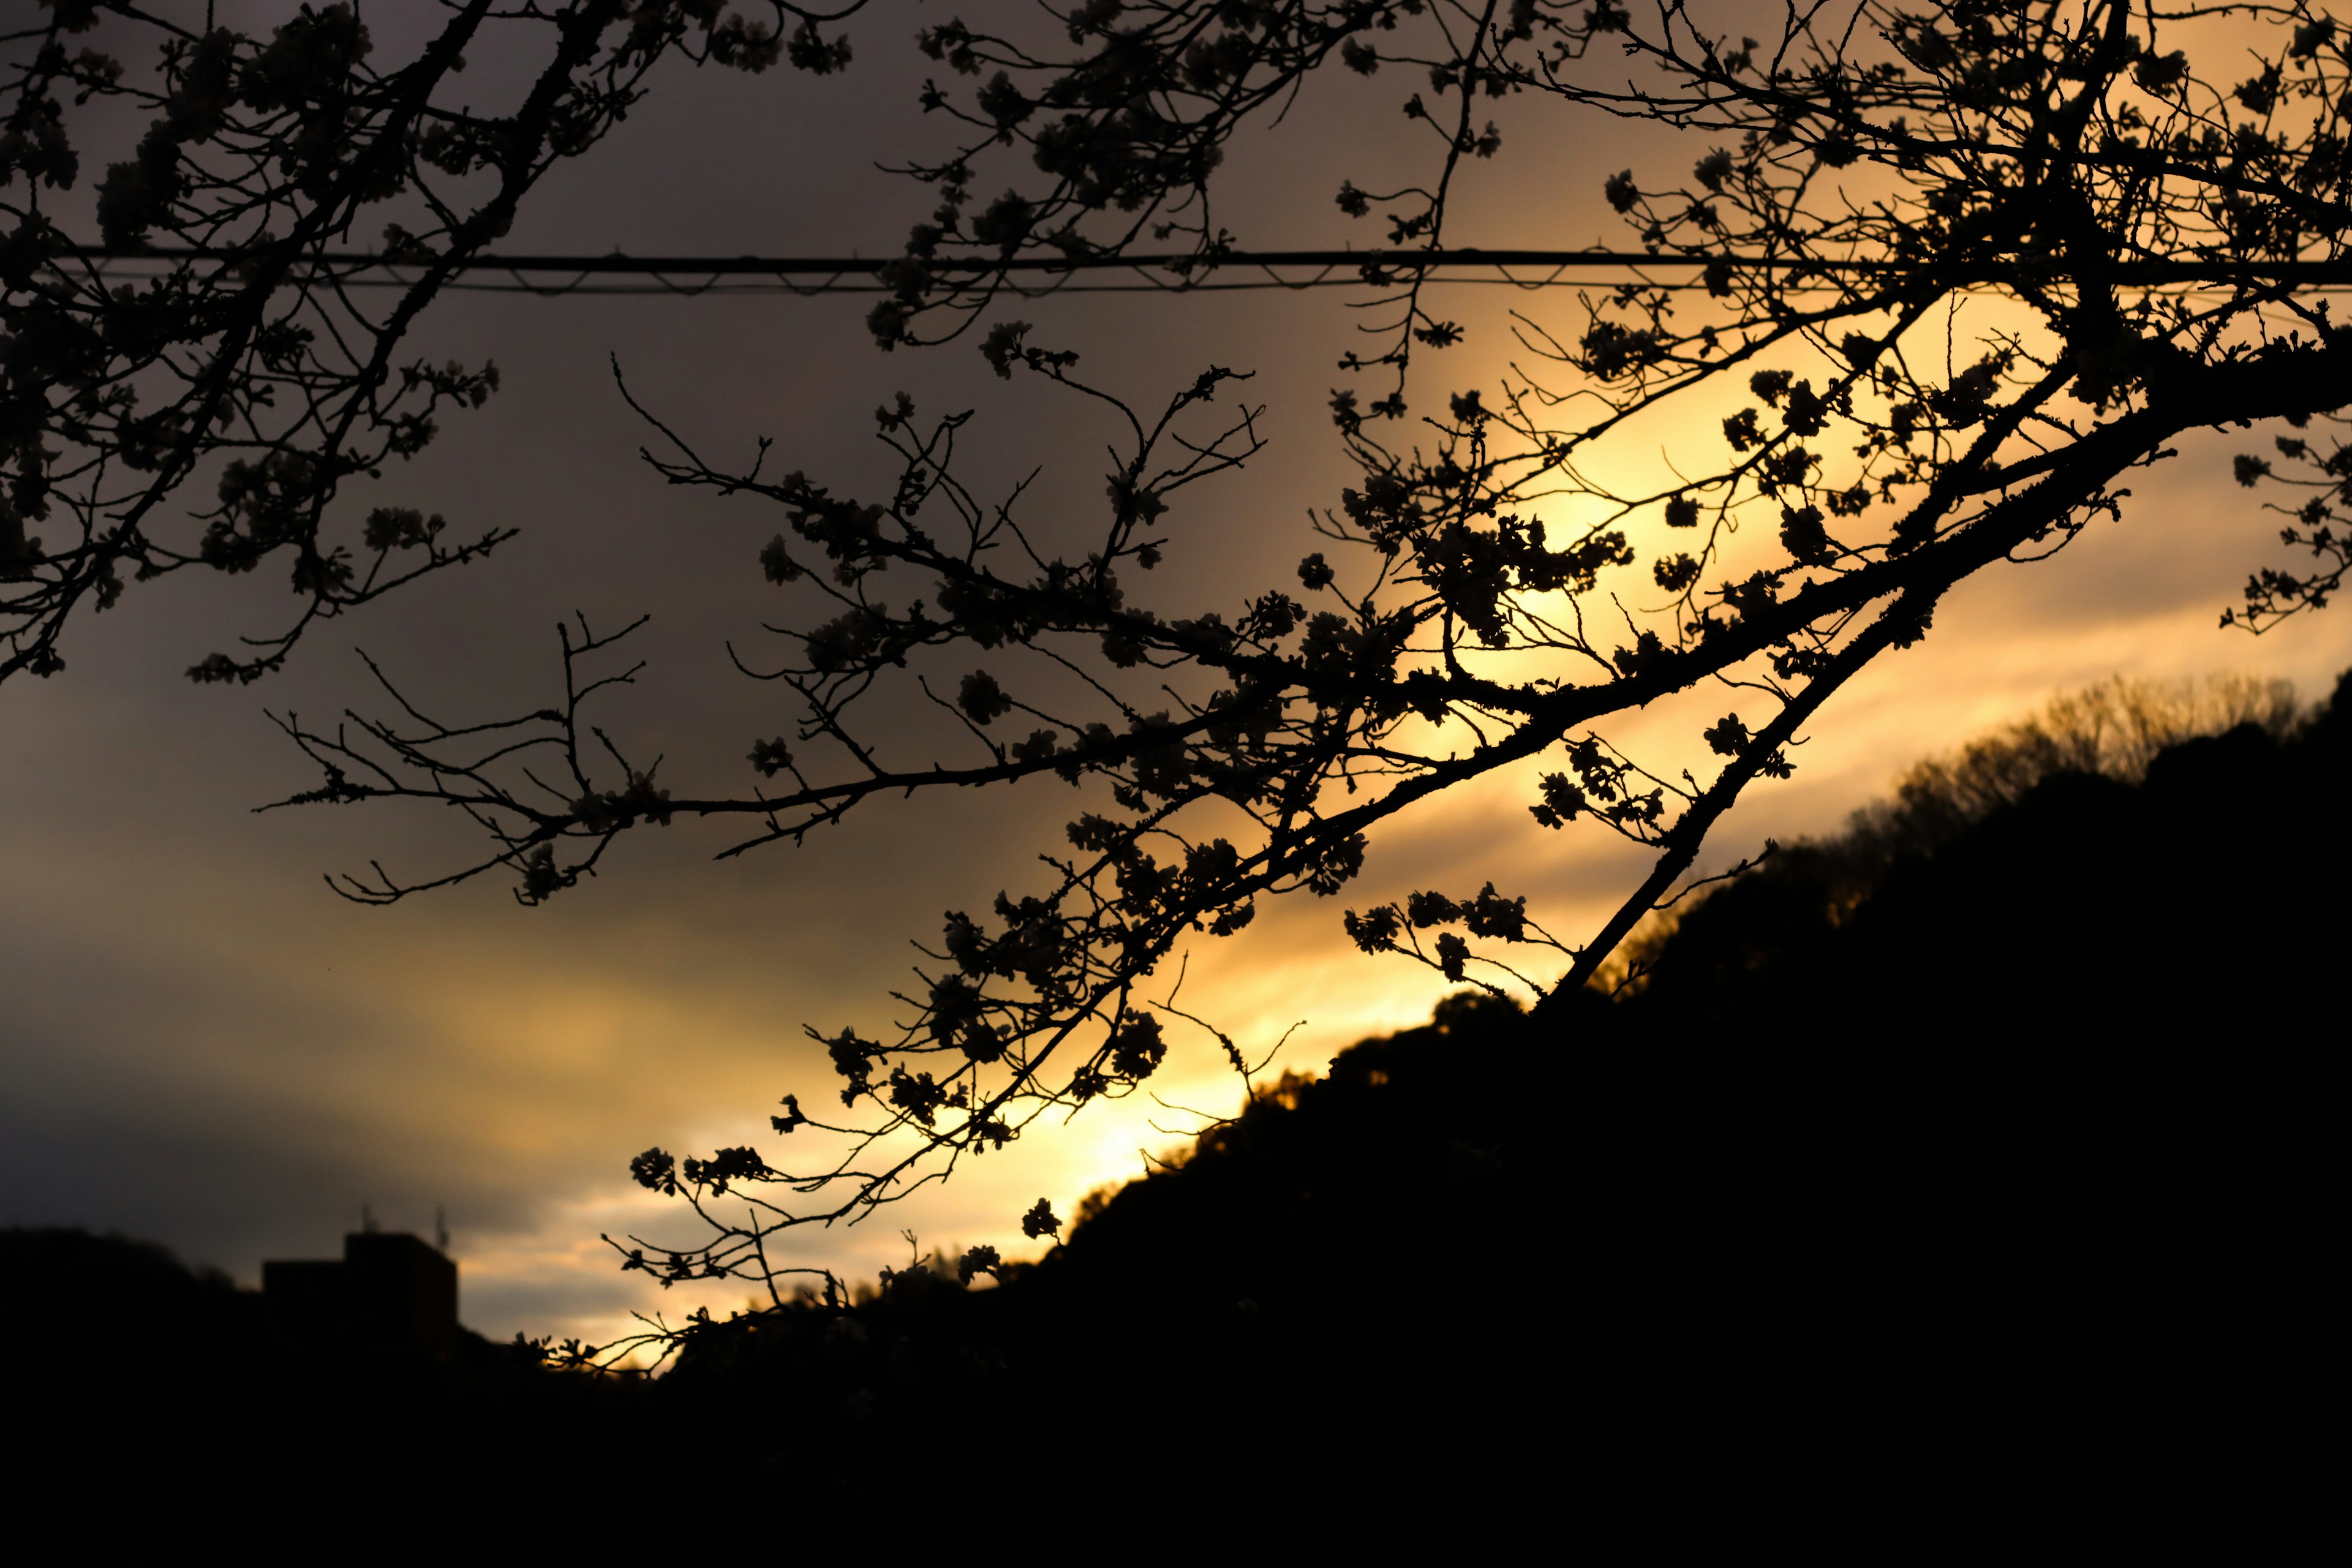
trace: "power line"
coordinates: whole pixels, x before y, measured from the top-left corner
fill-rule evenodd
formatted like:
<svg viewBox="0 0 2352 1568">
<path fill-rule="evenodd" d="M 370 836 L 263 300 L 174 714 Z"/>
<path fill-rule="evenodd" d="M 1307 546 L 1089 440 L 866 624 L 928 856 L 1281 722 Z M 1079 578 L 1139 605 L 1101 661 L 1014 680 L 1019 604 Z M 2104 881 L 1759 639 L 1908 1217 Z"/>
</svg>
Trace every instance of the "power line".
<svg viewBox="0 0 2352 1568">
<path fill-rule="evenodd" d="M 1589 249 L 1560 250 L 1455 248 L 1414 250 L 1318 249 L 935 258 L 917 263 L 906 258 L 576 255 L 485 253 L 445 263 L 459 274 L 506 273 L 513 283 L 456 285 L 543 292 L 706 292 L 781 288 L 795 293 L 891 292 L 899 268 L 918 265 L 932 282 L 975 284 L 994 278 L 1041 279 L 1010 286 L 1018 290 L 1174 291 L 1391 286 L 1412 280 L 1542 288 L 1563 282 L 1565 274 L 1596 270 L 1634 274 L 1724 268 L 1828 279 L 1935 272 L 1934 259 L 1850 259 Z M 2230 258 L 2179 258 L 2115 262 L 2062 272 L 2081 280 L 2124 286 L 2284 284 L 2310 288 L 2352 287 L 2352 259 L 2245 261 Z M 159 247 L 133 251 L 76 244 L 60 252 L 106 270 L 126 264 L 247 260 L 250 251 L 219 247 Z M 319 251 L 302 258 L 309 266 L 345 274 L 388 273 L 387 284 L 439 259 L 357 251 Z M 1985 258 L 1975 281 L 1996 281 L 2000 271 L 2047 262 L 2042 257 Z M 1084 274 L 1133 273 L 1130 282 L 1090 282 Z M 587 279 L 649 279 L 641 285 L 590 285 Z M 535 285 L 525 279 L 551 274 L 570 282 Z M 1220 276 L 1236 271 L 1262 273 L 1256 279 Z"/>
<path fill-rule="evenodd" d="M 1761 269 L 1877 270 L 1898 266 L 1889 262 L 1822 262 L 1795 258 L 1719 258 L 1599 249 L 1555 250 L 1457 248 L 1428 250 L 1318 249 L 1013 257 L 1008 258 L 939 258 L 919 264 L 933 275 L 1052 274 L 1118 269 L 1154 270 L 1183 275 L 1224 268 L 1371 268 L 1407 271 L 1471 268 L 1579 268 L 1658 266 L 1704 267 L 1724 258 L 1735 266 Z M 651 274 L 804 276 L 877 275 L 908 264 L 907 258 L 706 256 L 632 256 L 617 252 L 598 256 L 486 253 L 455 262 L 457 268 L 583 274 Z M 215 247 L 163 247 L 131 250 L 78 245 L 62 247 L 66 256 L 100 261 L 245 260 L 246 251 Z M 396 258 L 383 253 L 326 251 L 308 258 L 320 265 L 361 268 L 420 267 L 431 258 Z"/>
</svg>

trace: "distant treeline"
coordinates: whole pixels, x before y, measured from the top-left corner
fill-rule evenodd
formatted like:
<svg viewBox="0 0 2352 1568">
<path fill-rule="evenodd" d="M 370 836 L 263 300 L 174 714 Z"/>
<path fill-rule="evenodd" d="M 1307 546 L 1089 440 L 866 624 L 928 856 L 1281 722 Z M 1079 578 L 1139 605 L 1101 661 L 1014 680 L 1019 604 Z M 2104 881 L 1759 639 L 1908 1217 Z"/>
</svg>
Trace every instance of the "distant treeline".
<svg viewBox="0 0 2352 1568">
<path fill-rule="evenodd" d="M 2309 718 L 2263 688 L 2209 688 L 2194 708 L 2111 687 L 1911 774 L 1895 801 L 1685 903 L 1561 1029 L 1538 1031 L 1508 1003 L 1465 992 L 1424 1027 L 1352 1047 L 1317 1079 L 1287 1078 L 1166 1168 L 1087 1203 L 1066 1244 L 992 1289 L 967 1289 L 947 1266 L 905 1269 L 866 1300 L 749 1317 L 699 1340 L 652 1385 L 532 1372 L 478 1343 L 427 1393 L 377 1384 L 405 1434 L 377 1462 L 533 1484 L 635 1453 L 683 1468 L 696 1494 L 794 1529 L 856 1528 L 905 1507 L 953 1535 L 968 1509 L 1012 1532 L 1050 1521 L 1118 1529 L 1381 1528 L 1414 1515 L 1452 1520 L 1465 1542 L 1536 1521 L 1558 1545 L 1791 1541 L 1898 1562 L 1952 1554 L 2098 1561 L 2198 1540 L 2259 1556 L 2315 1519 L 2333 1468 L 2338 1164 L 2352 677 Z M 160 1265 L 75 1262 L 68 1241 L 13 1235 L 10 1270 L 39 1247 L 54 1305 L 91 1298 L 61 1279 L 83 1266 L 117 1269 L 110 1298 L 138 1305 L 61 1363 L 121 1409 L 216 1408 L 236 1335 L 207 1325 L 230 1294 Z M 285 1374 L 242 1407 L 261 1422 L 305 1386 L 317 1421 L 328 1379 Z M 298 1492 L 313 1459 L 260 1447 Z M 385 1429 L 347 1396 L 332 1421 Z"/>
</svg>

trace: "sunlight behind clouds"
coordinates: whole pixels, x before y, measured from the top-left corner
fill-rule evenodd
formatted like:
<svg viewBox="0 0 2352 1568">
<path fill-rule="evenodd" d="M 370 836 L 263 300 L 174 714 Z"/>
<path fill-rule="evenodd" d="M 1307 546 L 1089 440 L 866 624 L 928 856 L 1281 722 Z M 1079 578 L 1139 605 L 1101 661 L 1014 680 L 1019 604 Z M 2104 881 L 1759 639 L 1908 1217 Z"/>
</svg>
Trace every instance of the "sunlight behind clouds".
<svg viewBox="0 0 2352 1568">
<path fill-rule="evenodd" d="M 262 1257 L 325 1255 L 367 1202 L 392 1226 L 421 1230 L 446 1205 L 472 1325 L 488 1333 L 612 1338 L 635 1312 L 740 1306 L 742 1281 L 658 1289 L 597 1238 L 699 1239 L 692 1215 L 628 1181 L 632 1153 L 751 1143 L 781 1165 L 818 1137 L 775 1138 L 766 1119 L 785 1092 L 820 1114 L 839 1081 L 802 1027 L 883 1029 L 943 912 L 1027 889 L 1085 798 L 1055 783 L 922 803 L 880 802 L 806 847 L 708 863 L 740 833 L 688 824 L 637 839 L 548 910 L 518 910 L 496 879 L 386 911 L 336 902 L 318 877 L 382 858 L 408 871 L 450 862 L 448 814 L 246 810 L 312 784 L 257 710 L 382 706 L 346 650 L 360 643 L 435 710 L 477 718 L 548 700 L 554 623 L 577 608 L 610 626 L 651 610 L 642 684 L 614 696 L 604 722 L 673 779 L 742 790 L 749 746 L 791 723 L 773 690 L 736 674 L 729 651 L 760 665 L 781 602 L 756 565 L 776 509 L 667 489 L 635 458 L 651 436 L 614 391 L 608 355 L 673 427 L 746 459 L 771 436 L 776 460 L 854 489 L 877 482 L 871 409 L 905 386 L 930 411 L 977 407 L 963 460 L 992 500 L 1045 465 L 1027 502 L 1044 537 L 1074 536 L 1102 495 L 1105 428 L 1072 400 L 998 384 L 968 340 L 929 353 L 875 353 L 859 300 L 470 297 L 446 300 L 415 339 L 420 354 L 498 358 L 505 390 L 383 481 L 387 496 L 524 533 L 498 557 L 320 635 L 290 673 L 252 689 L 193 690 L 180 678 L 221 606 L 242 610 L 255 584 L 134 585 L 131 614 L 81 628 L 65 675 L 0 694 L 0 813 L 12 826 L 0 868 L 0 1157 L 8 1223 L 85 1224 L 156 1237 L 253 1281 Z M 2275 526 L 2229 478 L 2234 435 L 2197 438 L 2052 562 L 1991 568 L 1950 595 L 1927 640 L 1864 672 L 1811 726 L 1790 782 L 1760 784 L 1720 826 L 1697 871 L 1717 871 L 1777 838 L 1831 832 L 1914 762 L 2110 675 L 2166 679 L 2227 668 L 2288 679 L 2316 700 L 2352 658 L 2342 609 L 2254 638 L 2214 628 L 2247 571 L 2270 560 Z M 1230 1033 L 1267 1074 L 1316 1070 L 1356 1039 L 1423 1022 L 1447 983 L 1401 957 L 1365 958 L 1341 931 L 1340 913 L 1431 887 L 1461 897 L 1490 880 L 1569 944 L 1583 942 L 1640 879 L 1648 857 L 1589 822 L 1555 833 L 1532 820 L 1543 758 L 1453 793 L 1375 835 L 1361 879 L 1333 899 L 1274 899 L 1239 937 L 1192 939 L 1177 1005 Z M 878 78 L 826 83 L 809 103 L 742 79 L 656 93 L 594 170 L 567 171 L 516 231 L 517 248 L 802 252 L 895 246 L 923 199 L 866 166 L 925 133 L 904 126 L 922 68 L 874 48 Z M 1354 477 L 1331 450 L 1331 364 L 1358 321 L 1343 295 L 1076 296 L 1018 306 L 1108 385 L 1148 406 L 1213 363 L 1253 368 L 1271 447 L 1248 471 L 1179 497 L 1167 563 L 1133 593 L 1174 615 L 1232 607 L 1330 545 L 1307 525 Z M 1066 1222 L 1085 1193 L 1133 1175 L 1208 1115 L 1230 1114 L 1241 1091 L 1214 1039 L 1171 1019 L 1169 1062 L 1141 1093 L 1058 1120 L 856 1225 L 802 1229 L 782 1245 L 792 1261 L 865 1279 L 921 1247 L 982 1243 L 1034 1258 L 1018 1216 L 1042 1195 Z M 1594 148 L 1537 128 L 1467 188 L 1464 243 L 1620 243 L 1600 184 L 1618 163 L 1687 157 L 1688 144 L 1647 131 Z M 1279 168 L 1228 215 L 1260 243 L 1371 243 L 1330 205 L 1339 179 L 1401 133 L 1387 81 L 1316 83 L 1366 118 L 1306 116 L 1251 145 Z M 1531 364 L 1510 315 L 1523 310 L 1573 338 L 1575 288 L 1540 292 L 1464 287 L 1444 296 L 1467 341 L 1416 368 L 1422 406 Z M 1637 421 L 1586 461 L 1596 484 L 1646 492 L 1720 456 L 1727 402 Z M 1762 706 L 1754 692 L 1704 686 L 1601 728 L 1655 770 L 1709 775 L 1697 725 Z M 1603 580 L 1636 606 L 1657 603 L 1649 563 L 1685 542 L 1652 511 L 1625 523 L 1640 558 Z M 730 146 L 856 146 L 845 163 L 709 156 L 712 137 Z M 930 739 L 913 703 L 891 713 L 893 743 Z M 1554 528 L 1601 520 L 1598 502 L 1560 500 Z M 1728 541 L 1735 562 L 1772 546 L 1761 525 Z M 1181 969 L 1171 962 L 1145 992 L 1166 999 Z"/>
</svg>

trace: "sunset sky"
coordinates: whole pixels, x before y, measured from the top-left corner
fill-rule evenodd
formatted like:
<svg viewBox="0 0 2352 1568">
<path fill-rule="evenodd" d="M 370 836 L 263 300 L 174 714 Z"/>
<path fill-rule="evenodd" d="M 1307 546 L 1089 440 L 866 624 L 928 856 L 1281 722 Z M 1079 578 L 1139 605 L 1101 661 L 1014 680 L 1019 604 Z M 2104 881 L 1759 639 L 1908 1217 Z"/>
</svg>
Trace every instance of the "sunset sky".
<svg viewBox="0 0 2352 1568">
<path fill-rule="evenodd" d="M 688 824 L 625 838 L 593 883 L 532 910 L 491 879 L 380 910 L 336 900 L 322 872 L 442 868 L 470 844 L 439 816 L 385 808 L 250 811 L 314 781 L 263 711 L 377 710 L 356 647 L 437 713 L 479 719 L 539 706 L 559 675 L 553 626 L 577 610 L 602 628 L 646 613 L 645 673 L 605 719 L 681 793 L 742 791 L 750 742 L 790 728 L 776 691 L 733 673 L 726 644 L 756 654 L 782 604 L 755 559 L 782 520 L 756 502 L 667 489 L 636 457 L 646 432 L 620 400 L 606 365 L 616 355 L 642 403 L 724 461 L 773 437 L 777 463 L 854 488 L 888 474 L 870 411 L 902 388 L 927 410 L 974 407 L 963 477 L 984 497 L 1044 466 L 1032 516 L 1087 526 L 1111 430 L 1094 412 L 993 378 L 971 342 L 883 355 L 862 326 L 862 298 L 447 295 L 411 342 L 416 353 L 499 363 L 504 389 L 415 460 L 342 503 L 410 505 L 523 534 L 491 558 L 313 633 L 289 672 L 248 688 L 193 688 L 180 672 L 237 631 L 275 626 L 281 580 L 170 579 L 71 634 L 65 673 L 0 691 L 0 1223 L 81 1225 L 157 1239 L 252 1283 L 262 1258 L 328 1254 L 368 1204 L 383 1226 L 425 1232 L 446 1206 L 472 1327 L 610 1337 L 632 1310 L 740 1302 L 740 1284 L 691 1299 L 614 1272 L 599 1232 L 692 1240 L 693 1222 L 627 1181 L 633 1152 L 758 1142 L 779 1096 L 829 1097 L 833 1075 L 802 1026 L 884 1031 L 918 940 L 936 941 L 941 913 L 1023 889 L 1074 807 L 1063 785 L 877 805 L 812 844 L 714 863 L 727 830 Z M 1760 785 L 1717 835 L 1710 865 L 1840 823 L 1912 761 L 2108 675 L 2171 679 L 2228 669 L 2288 679 L 2315 700 L 2352 660 L 2352 621 L 2336 610 L 2257 639 L 2215 627 L 2248 569 L 2273 559 L 2275 528 L 2229 477 L 2234 437 L 2209 436 L 2134 484 L 2134 499 L 2053 561 L 1987 572 L 1951 597 L 1923 646 L 1885 659 L 1829 705 L 1787 783 Z M 857 59 L 844 77 L 669 72 L 611 142 L 542 185 L 506 247 L 514 250 L 887 255 L 929 202 L 874 165 L 937 150 L 947 128 L 919 115 L 914 29 L 940 8 L 885 2 L 849 25 Z M 1184 1005 L 1263 1050 L 1297 1022 L 1276 1065 L 1312 1069 L 1357 1037 L 1423 1019 L 1444 982 L 1347 942 L 1339 914 L 1421 887 L 1504 882 L 1564 937 L 1590 931 L 1638 878 L 1644 858 L 1596 831 L 1547 833 L 1508 780 L 1447 800 L 1375 839 L 1363 879 L 1339 900 L 1293 900 L 1192 953 Z M 1244 472 L 1184 494 L 1159 592 L 1201 605 L 1284 584 L 1347 474 L 1325 407 L 1354 323 L 1348 292 L 1095 296 L 1021 303 L 1034 342 L 1078 350 L 1084 373 L 1146 404 L 1213 363 L 1254 370 L 1271 447 Z M 922 1246 L 991 1241 L 1021 1255 L 1019 1215 L 1043 1194 L 1064 1215 L 1089 1188 L 1129 1176 L 1193 1121 L 1140 1098 L 1052 1124 L 857 1227 L 801 1233 L 797 1259 L 866 1275 Z M 1410 84 L 1387 77 L 1318 81 L 1283 125 L 1250 136 L 1232 156 L 1220 221 L 1250 247 L 1370 245 L 1330 200 L 1342 178 L 1390 185 L 1422 155 L 1395 110 Z M 1491 247 L 1622 244 L 1600 186 L 1620 166 L 1685 168 L 1703 147 L 1510 102 L 1501 156 L 1472 168 L 1448 240 Z M 1417 395 L 1498 383 L 1512 358 L 1507 311 L 1566 317 L 1573 297 L 1462 286 L 1446 297 L 1469 341 L 1427 364 Z M 1226 1111 L 1239 1093 L 1213 1043 L 1171 1031 L 1182 1048 L 1151 1087 L 1172 1104 Z M 1624 742 L 1684 727 L 1696 708 L 1608 729 Z M 390 6 L 366 9 L 386 58 L 409 46 Z M 502 61 L 482 59 L 468 79 L 495 100 Z M 249 29 L 284 6 L 222 6 Z"/>
</svg>

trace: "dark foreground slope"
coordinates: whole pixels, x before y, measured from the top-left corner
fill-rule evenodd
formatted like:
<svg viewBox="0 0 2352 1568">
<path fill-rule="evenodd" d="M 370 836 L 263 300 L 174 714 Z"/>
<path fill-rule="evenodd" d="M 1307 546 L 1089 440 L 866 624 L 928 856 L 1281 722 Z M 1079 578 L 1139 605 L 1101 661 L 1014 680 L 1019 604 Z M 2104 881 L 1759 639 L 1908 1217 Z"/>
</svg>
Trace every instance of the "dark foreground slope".
<svg viewBox="0 0 2352 1568">
<path fill-rule="evenodd" d="M 701 1346 L 670 1392 L 706 1400 L 717 1430 L 750 1388 L 793 1388 L 804 1421 L 735 1428 L 777 1473 L 865 1487 L 866 1443 L 955 1458 L 966 1474 L 1069 1500 L 1182 1499 L 1193 1509 L 1271 1489 L 1375 1512 L 1436 1503 L 1469 1520 L 1536 1509 L 1567 1533 L 1848 1531 L 1899 1552 L 1936 1543 L 2092 1551 L 2213 1531 L 2242 1547 L 2310 1512 L 2342 1380 L 2327 1344 L 2342 1182 L 2332 1152 L 2345 1038 L 2347 705 L 2285 741 L 2251 726 L 2167 752 L 2139 785 L 2066 774 L 1933 845 L 1856 868 L 1854 845 L 1816 847 L 1717 893 L 1675 930 L 1639 993 L 1540 1029 L 1502 1005 L 1457 999 L 1429 1027 L 1363 1045 L 1206 1140 L 1182 1169 L 1129 1184 L 1009 1289 L 877 1303 L 849 1331 L 814 1313 Z"/>
<path fill-rule="evenodd" d="M 1434 1518 L 1469 1540 L 1534 1521 L 1563 1552 L 1673 1557 L 1675 1541 L 1792 1542 L 1885 1561 L 2247 1554 L 2313 1525 L 2341 1390 L 2330 1264 L 2344 1230 L 2338 1160 L 2352 706 L 2342 691 L 2328 716 L 2290 738 L 2249 728 L 2167 752 L 2138 785 L 2066 774 L 1930 841 L 1814 846 L 1716 892 L 1654 948 L 1645 983 L 1540 1028 L 1502 1004 L 1458 997 L 1427 1027 L 1358 1046 L 1205 1138 L 1186 1162 L 1093 1205 L 1065 1247 L 994 1289 L 917 1274 L 842 1313 L 812 1306 L 713 1331 L 655 1386 L 598 1387 L 502 1363 L 484 1347 L 420 1382 L 284 1364 L 236 1405 L 129 1337 L 146 1381 L 88 1380 L 125 1423 L 200 1396 L 262 1438 L 180 1451 L 180 1480 L 205 1495 L 319 1498 L 358 1443 L 375 1488 L 425 1488 L 527 1528 L 694 1516 L 745 1543 L 851 1534 L 949 1548 L 1096 1528 L 1215 1546 L 1220 1530 L 1390 1531 Z M 31 1409 L 14 1430 L 88 1418 Z"/>
<path fill-rule="evenodd" d="M 0 1229 L 0 1329 L 10 1360 L 0 1391 L 0 1513 L 25 1562 L 168 1563 L 476 1559 L 488 1531 L 540 1535 L 582 1512 L 569 1500 L 612 1465 L 646 1390 L 552 1375 L 467 1331 L 443 1363 L 384 1346 L 324 1346 L 273 1320 L 265 1298 L 210 1271 L 193 1270 L 154 1245 L 59 1228 Z"/>
</svg>

